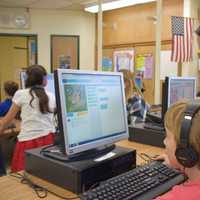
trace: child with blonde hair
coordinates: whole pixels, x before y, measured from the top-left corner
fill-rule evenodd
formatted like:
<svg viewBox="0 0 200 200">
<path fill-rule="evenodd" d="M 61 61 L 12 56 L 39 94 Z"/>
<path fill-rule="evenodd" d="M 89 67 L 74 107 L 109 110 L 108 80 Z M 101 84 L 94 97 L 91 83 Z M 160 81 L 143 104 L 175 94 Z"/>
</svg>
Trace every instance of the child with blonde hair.
<svg viewBox="0 0 200 200">
<path fill-rule="evenodd" d="M 166 150 L 166 154 L 161 156 L 157 159 L 163 158 L 166 164 L 170 165 L 170 166 L 180 170 L 185 173 L 188 178 L 186 182 L 180 185 L 176 186 L 170 191 L 162 196 L 155 199 L 158 200 L 199 200 L 200 198 L 200 138 L 200 101 L 198 104 L 199 108 L 198 112 L 194 114 L 192 118 L 188 117 L 185 112 L 189 105 L 191 106 L 191 102 L 183 101 L 179 101 L 170 107 L 165 115 L 165 119 L 166 137 L 164 141 L 165 146 Z M 181 131 L 183 128 L 186 132 L 187 128 L 181 123 L 189 123 L 184 120 L 191 120 L 191 127 L 189 127 L 186 137 L 189 141 L 184 141 L 187 145 L 182 148 L 191 148 L 195 153 L 195 158 L 193 154 L 190 155 L 188 161 L 183 155 L 180 151 L 181 146 L 183 146 L 183 136 Z"/>
</svg>

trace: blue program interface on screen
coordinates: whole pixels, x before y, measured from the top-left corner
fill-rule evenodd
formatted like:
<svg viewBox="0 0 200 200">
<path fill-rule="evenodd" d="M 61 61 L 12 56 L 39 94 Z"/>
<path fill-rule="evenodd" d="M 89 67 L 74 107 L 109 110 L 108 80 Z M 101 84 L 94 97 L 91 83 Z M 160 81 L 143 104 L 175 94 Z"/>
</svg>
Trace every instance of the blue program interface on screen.
<svg viewBox="0 0 200 200">
<path fill-rule="evenodd" d="M 91 142 L 96 140 L 110 137 L 121 134 L 126 131 L 126 126 L 125 115 L 122 90 L 122 86 L 120 76 L 97 75 L 77 74 L 63 74 L 62 80 L 64 93 L 65 105 L 65 118 L 67 126 L 67 136 L 69 147 L 73 147 Z"/>
<path fill-rule="evenodd" d="M 53 74 L 48 74 L 47 77 L 47 85 L 45 86 L 45 90 L 51 93 L 55 94 L 55 87 L 54 82 L 54 78 Z"/>
<path fill-rule="evenodd" d="M 45 90 L 54 94 L 55 94 L 55 89 L 54 76 L 53 74 L 49 74 L 46 76 L 47 80 L 47 85 L 45 86 Z M 22 71 L 20 74 L 21 84 L 21 88 L 24 89 L 26 88 L 25 84 L 27 77 L 27 75 L 25 71 Z"/>
<path fill-rule="evenodd" d="M 170 80 L 169 97 L 169 106 L 173 104 L 179 100 L 183 99 L 192 100 L 195 98 L 195 80 L 193 79 L 173 79 L 171 80 Z"/>
</svg>

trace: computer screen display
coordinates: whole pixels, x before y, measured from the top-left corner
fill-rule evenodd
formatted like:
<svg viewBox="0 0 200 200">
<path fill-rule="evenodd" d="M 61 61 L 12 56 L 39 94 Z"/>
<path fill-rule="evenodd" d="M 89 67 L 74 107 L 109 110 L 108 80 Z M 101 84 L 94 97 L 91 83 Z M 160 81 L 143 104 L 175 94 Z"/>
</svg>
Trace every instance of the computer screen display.
<svg viewBox="0 0 200 200">
<path fill-rule="evenodd" d="M 196 95 L 196 78 L 192 77 L 169 77 L 168 82 L 168 107 L 170 106 L 176 102 L 182 99 L 192 100 L 195 99 Z"/>
<path fill-rule="evenodd" d="M 45 90 L 53 94 L 55 94 L 55 88 L 54 79 L 54 75 L 53 74 L 49 74 L 46 76 L 47 80 L 47 85 L 45 86 Z"/>
<path fill-rule="evenodd" d="M 47 74 L 46 78 L 47 80 L 47 85 L 45 86 L 45 90 L 54 94 L 55 94 L 55 90 L 54 77 L 53 73 L 51 74 Z M 21 89 L 25 89 L 26 87 L 26 83 L 27 75 L 25 71 L 21 71 L 20 74 L 20 79 Z"/>
<path fill-rule="evenodd" d="M 128 137 L 128 132 L 126 111 L 124 91 L 123 78 L 121 73 L 86 72 L 82 71 L 59 69 L 56 71 L 58 78 L 56 84 L 56 89 L 58 86 L 59 92 L 59 98 L 57 102 L 59 104 L 58 109 L 60 108 L 62 121 L 61 121 L 64 134 L 65 148 L 67 154 L 73 154 L 108 144 L 111 144 Z"/>
<path fill-rule="evenodd" d="M 21 71 L 20 74 L 20 85 L 21 89 L 25 89 L 26 88 L 25 84 L 26 78 L 27 80 L 27 75 L 25 71 Z"/>
</svg>

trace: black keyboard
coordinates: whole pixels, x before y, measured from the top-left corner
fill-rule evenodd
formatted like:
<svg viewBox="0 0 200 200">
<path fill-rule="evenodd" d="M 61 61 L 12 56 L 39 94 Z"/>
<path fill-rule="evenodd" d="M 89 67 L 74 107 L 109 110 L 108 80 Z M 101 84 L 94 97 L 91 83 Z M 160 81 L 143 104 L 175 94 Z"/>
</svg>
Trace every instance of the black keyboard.
<svg viewBox="0 0 200 200">
<path fill-rule="evenodd" d="M 165 129 L 163 124 L 160 124 L 151 122 L 147 122 L 144 124 L 144 128 L 149 129 L 160 131 L 164 131 Z"/>
<path fill-rule="evenodd" d="M 160 162 L 151 162 L 151 163 L 134 169 L 120 175 L 107 180 L 103 182 L 97 187 L 86 192 L 82 194 L 81 199 L 84 200 L 150 200 L 166 192 L 171 189 L 175 185 L 180 184 L 186 180 L 185 176 L 178 171 L 174 169 L 168 167 Z"/>
</svg>

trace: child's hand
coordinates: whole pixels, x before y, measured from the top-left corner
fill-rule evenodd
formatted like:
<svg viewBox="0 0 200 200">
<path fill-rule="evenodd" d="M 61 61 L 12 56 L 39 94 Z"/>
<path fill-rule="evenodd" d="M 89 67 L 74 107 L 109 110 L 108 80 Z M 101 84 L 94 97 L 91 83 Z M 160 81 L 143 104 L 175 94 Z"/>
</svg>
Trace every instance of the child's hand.
<svg viewBox="0 0 200 200">
<path fill-rule="evenodd" d="M 2 120 L 0 120 L 0 134 L 2 134 L 4 129 L 3 127 Z"/>
<path fill-rule="evenodd" d="M 168 157 L 167 154 L 161 154 L 163 155 L 159 155 L 153 158 L 154 160 L 163 162 L 165 164 L 169 166 L 170 166 L 170 162 Z"/>
</svg>

